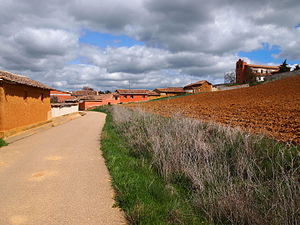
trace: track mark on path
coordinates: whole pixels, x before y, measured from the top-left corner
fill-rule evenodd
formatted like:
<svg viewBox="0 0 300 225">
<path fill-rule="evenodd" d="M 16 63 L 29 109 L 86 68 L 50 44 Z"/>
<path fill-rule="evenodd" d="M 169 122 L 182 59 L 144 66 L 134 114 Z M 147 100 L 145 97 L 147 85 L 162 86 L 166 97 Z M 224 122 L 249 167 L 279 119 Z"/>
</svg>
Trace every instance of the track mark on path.
<svg viewBox="0 0 300 225">
<path fill-rule="evenodd" d="M 55 161 L 60 160 L 63 158 L 60 156 L 50 156 L 45 158 L 46 160 Z"/>
<path fill-rule="evenodd" d="M 43 170 L 45 171 L 41 171 L 31 174 L 31 177 L 28 179 L 31 181 L 41 181 L 47 178 L 48 177 L 54 176 L 58 174 L 57 173 L 56 171 L 51 171 Z"/>
</svg>

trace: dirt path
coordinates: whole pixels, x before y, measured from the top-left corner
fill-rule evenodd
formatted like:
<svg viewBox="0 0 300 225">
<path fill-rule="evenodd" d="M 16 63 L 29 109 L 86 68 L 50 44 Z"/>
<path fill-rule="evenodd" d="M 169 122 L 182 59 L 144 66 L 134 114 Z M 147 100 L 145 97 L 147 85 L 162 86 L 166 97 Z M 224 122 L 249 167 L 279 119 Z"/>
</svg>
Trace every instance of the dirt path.
<svg viewBox="0 0 300 225">
<path fill-rule="evenodd" d="M 100 113 L 90 112 L 87 115 L 57 127 L 52 128 L 29 137 L 18 141 L 0 149 L 0 225 L 20 224 L 33 225 L 77 225 L 124 224 L 124 219 L 122 214 L 119 209 L 112 207 L 114 203 L 112 190 L 109 175 L 99 148 L 99 135 L 105 120 L 105 115 Z"/>
</svg>

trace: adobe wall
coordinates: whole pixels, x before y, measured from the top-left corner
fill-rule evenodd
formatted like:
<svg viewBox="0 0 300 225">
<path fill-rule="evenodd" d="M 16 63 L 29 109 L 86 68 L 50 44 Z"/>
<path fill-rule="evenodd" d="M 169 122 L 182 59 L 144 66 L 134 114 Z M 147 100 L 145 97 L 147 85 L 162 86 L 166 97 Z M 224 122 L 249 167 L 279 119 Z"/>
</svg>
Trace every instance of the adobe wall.
<svg viewBox="0 0 300 225">
<path fill-rule="evenodd" d="M 148 95 L 144 95 L 146 97 L 144 98 L 143 99 L 143 95 L 137 95 L 133 95 L 133 98 L 131 98 L 131 95 L 127 95 L 127 98 L 126 98 L 122 95 L 118 98 L 120 98 L 120 102 L 122 103 L 137 102 L 141 101 L 145 101 L 149 100 L 148 97 Z"/>
<path fill-rule="evenodd" d="M 13 130 L 17 131 L 20 128 L 31 125 L 47 121 L 51 118 L 50 93 L 51 91 L 18 84 L 10 84 L 5 82 L 1 82 L 1 105 L 0 109 L 1 113 L 0 132 L 5 132 Z"/>
</svg>

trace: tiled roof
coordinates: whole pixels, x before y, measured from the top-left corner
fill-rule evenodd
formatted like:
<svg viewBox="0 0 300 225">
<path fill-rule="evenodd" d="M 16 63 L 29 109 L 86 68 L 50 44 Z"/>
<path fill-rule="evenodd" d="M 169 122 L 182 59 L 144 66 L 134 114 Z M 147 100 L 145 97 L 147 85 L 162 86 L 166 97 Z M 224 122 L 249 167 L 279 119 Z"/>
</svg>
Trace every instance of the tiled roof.
<svg viewBox="0 0 300 225">
<path fill-rule="evenodd" d="M 200 81 L 193 83 L 190 84 L 185 86 L 184 88 L 186 88 L 196 86 L 201 85 L 205 83 L 207 83 L 211 85 L 211 83 L 205 80 L 201 80 L 203 81 Z"/>
<path fill-rule="evenodd" d="M 97 91 L 89 90 L 78 90 L 80 91 L 76 91 L 72 92 L 72 95 L 79 96 L 95 95 L 97 95 Z"/>
<path fill-rule="evenodd" d="M 0 71 L 0 80 L 3 80 L 19 84 L 30 86 L 43 89 L 52 90 L 54 89 L 42 83 L 31 79 L 25 76 L 19 75 L 4 71 Z"/>
<path fill-rule="evenodd" d="M 98 95 L 90 95 L 79 97 L 80 100 L 95 100 L 100 101 L 109 99 L 113 99 L 114 95 L 112 94 L 102 94 Z"/>
<path fill-rule="evenodd" d="M 246 66 L 257 68 L 261 68 L 274 69 L 279 69 L 279 66 L 273 66 L 259 65 L 247 64 Z"/>
<path fill-rule="evenodd" d="M 153 91 L 168 93 L 185 93 L 184 89 L 181 87 L 169 87 L 165 88 L 158 88 Z"/>
<path fill-rule="evenodd" d="M 160 96 L 160 94 L 154 91 L 148 91 L 148 95 L 151 96 Z"/>
<path fill-rule="evenodd" d="M 138 94 L 143 94 L 147 95 L 149 91 L 144 89 L 120 89 L 116 90 L 117 93 L 122 95 L 123 94 L 133 94 L 131 95 Z"/>
</svg>

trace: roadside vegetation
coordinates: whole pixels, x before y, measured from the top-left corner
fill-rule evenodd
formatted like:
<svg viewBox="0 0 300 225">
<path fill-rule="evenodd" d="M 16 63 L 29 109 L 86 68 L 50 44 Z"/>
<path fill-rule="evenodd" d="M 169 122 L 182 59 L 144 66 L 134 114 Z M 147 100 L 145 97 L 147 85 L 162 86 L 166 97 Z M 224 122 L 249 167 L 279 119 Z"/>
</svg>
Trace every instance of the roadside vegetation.
<svg viewBox="0 0 300 225">
<path fill-rule="evenodd" d="M 102 146 L 113 180 L 113 184 L 117 191 L 117 203 L 124 209 L 131 224 L 201 224 L 196 219 L 191 222 L 184 219 L 191 218 L 204 217 L 207 224 L 298 224 L 300 220 L 300 148 L 296 146 L 278 142 L 263 136 L 251 135 L 240 130 L 214 124 L 204 123 L 198 120 L 178 117 L 166 118 L 136 110 L 131 110 L 125 107 L 111 106 L 113 118 L 109 112 L 102 142 Z M 161 221 L 154 217 L 162 217 Z"/>
<path fill-rule="evenodd" d="M 116 193 L 116 203 L 124 212 L 129 224 L 143 225 L 144 224 L 154 225 L 159 224 L 192 224 L 206 224 L 203 218 L 195 213 L 190 204 L 191 199 L 190 190 L 176 182 L 173 183 L 167 182 L 157 173 L 157 168 L 152 165 L 151 160 L 151 156 L 146 152 L 139 154 L 130 144 L 124 134 L 127 130 L 122 130 L 122 126 L 119 126 L 113 118 L 111 110 L 113 107 L 109 106 L 105 106 L 94 109 L 93 111 L 103 112 L 107 114 L 105 125 L 102 132 L 101 145 L 101 149 L 106 160 L 106 164 L 112 177 L 112 183 Z"/>
<path fill-rule="evenodd" d="M 2 147 L 8 145 L 4 140 L 0 138 L 0 147 Z"/>
</svg>

